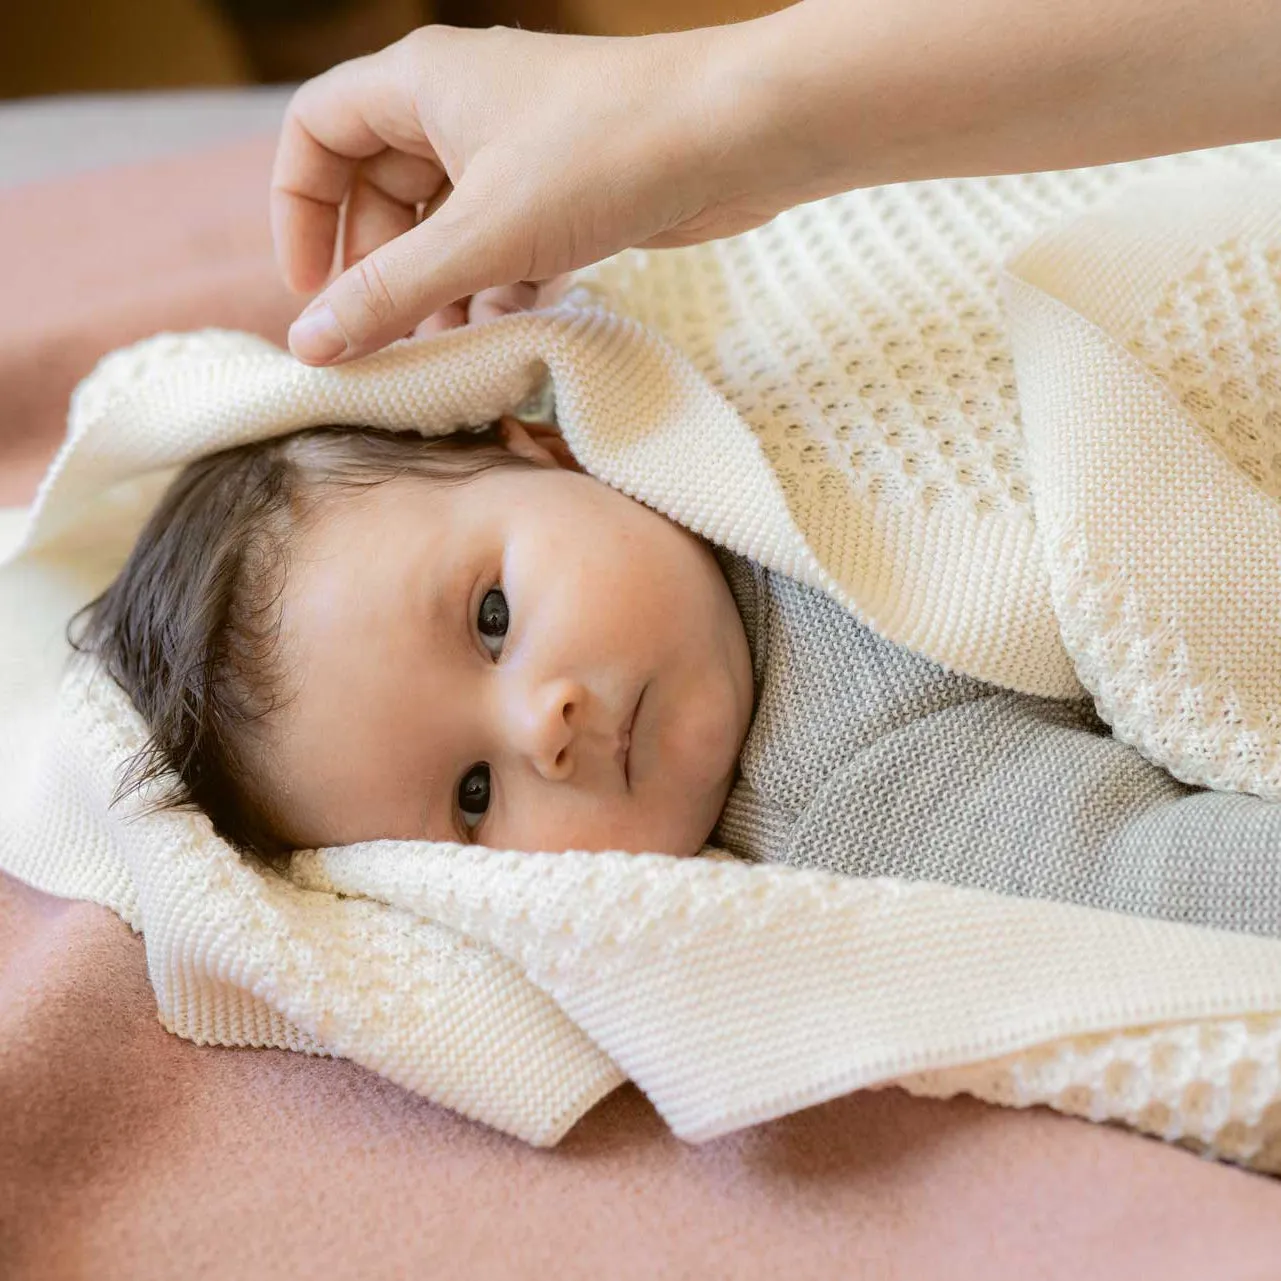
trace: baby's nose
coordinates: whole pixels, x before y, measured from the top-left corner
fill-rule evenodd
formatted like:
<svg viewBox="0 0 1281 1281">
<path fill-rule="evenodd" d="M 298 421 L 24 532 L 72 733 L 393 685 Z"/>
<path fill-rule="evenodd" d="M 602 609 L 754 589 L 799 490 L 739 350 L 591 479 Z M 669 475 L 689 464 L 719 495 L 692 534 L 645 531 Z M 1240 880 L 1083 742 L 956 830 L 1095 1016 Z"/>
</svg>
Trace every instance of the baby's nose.
<svg viewBox="0 0 1281 1281">
<path fill-rule="evenodd" d="M 558 678 L 544 682 L 529 691 L 527 704 L 522 717 L 525 752 L 541 776 L 550 781 L 562 781 L 571 777 L 575 766 L 574 747 L 585 699 L 585 690 L 572 680 Z"/>
</svg>

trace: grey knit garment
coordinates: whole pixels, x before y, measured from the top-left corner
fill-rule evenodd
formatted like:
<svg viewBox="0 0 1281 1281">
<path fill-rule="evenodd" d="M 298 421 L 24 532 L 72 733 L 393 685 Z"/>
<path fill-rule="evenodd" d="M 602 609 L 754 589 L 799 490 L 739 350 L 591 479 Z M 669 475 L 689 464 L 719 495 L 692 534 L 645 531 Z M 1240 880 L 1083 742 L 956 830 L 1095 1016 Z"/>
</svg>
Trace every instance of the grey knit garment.
<svg viewBox="0 0 1281 1281">
<path fill-rule="evenodd" d="M 1064 702 L 1020 694 L 958 674 L 883 639 L 823 594 L 731 554 L 717 551 L 746 627 L 753 659 L 756 706 L 734 787 L 711 841 L 739 856 L 855 875 L 932 881 L 1281 937 L 1281 805 L 1249 795 L 1213 792 L 1186 786 L 1112 736 L 1088 700 Z"/>
</svg>

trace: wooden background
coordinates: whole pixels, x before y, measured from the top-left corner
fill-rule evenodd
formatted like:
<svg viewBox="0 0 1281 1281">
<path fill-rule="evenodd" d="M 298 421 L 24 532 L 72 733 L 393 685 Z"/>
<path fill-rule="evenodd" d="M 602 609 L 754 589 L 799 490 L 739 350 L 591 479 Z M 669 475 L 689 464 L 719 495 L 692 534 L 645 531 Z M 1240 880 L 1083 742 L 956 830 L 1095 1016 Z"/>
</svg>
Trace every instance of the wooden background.
<svg viewBox="0 0 1281 1281">
<path fill-rule="evenodd" d="M 692 27 L 736 20 L 783 7 L 781 0 L 141 0 L 0 0 L 0 97 L 123 89 L 171 88 L 301 80 L 343 59 L 382 47 L 417 25 L 434 20 L 481 27 L 497 23 L 539 29 L 623 35 Z"/>
</svg>

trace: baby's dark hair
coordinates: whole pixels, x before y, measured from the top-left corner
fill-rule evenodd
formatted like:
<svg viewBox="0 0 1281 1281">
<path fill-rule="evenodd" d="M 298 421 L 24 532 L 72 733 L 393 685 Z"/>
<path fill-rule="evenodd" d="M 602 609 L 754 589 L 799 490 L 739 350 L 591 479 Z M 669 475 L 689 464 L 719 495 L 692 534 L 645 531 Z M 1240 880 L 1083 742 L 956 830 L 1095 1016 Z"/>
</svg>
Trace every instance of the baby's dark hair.
<svg viewBox="0 0 1281 1281">
<path fill-rule="evenodd" d="M 438 437 L 368 428 L 318 427 L 208 455 L 186 466 L 170 485 L 115 581 L 71 622 L 70 637 L 76 649 L 94 655 L 129 696 L 147 724 L 149 739 L 122 774 L 113 804 L 149 785 L 157 785 L 149 809 L 200 808 L 217 832 L 239 851 L 281 871 L 293 850 L 274 828 L 269 803 L 250 786 L 255 766 L 248 750 L 255 727 L 285 700 L 275 652 L 291 543 L 328 498 L 411 475 L 442 484 L 459 484 L 499 465 L 532 465 L 505 449 L 496 423 L 482 429 Z"/>
</svg>

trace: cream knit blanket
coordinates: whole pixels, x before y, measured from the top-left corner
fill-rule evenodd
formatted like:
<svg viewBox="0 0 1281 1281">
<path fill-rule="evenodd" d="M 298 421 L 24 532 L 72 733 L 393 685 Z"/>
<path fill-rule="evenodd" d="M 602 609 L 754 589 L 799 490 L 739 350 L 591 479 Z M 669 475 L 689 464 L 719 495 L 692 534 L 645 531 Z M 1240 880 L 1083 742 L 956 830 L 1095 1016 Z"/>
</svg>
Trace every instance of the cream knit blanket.
<svg viewBox="0 0 1281 1281">
<path fill-rule="evenodd" d="M 830 593 L 881 633 L 955 669 L 1028 692 L 1067 697 L 1087 687 L 1118 734 L 1185 781 L 1281 797 L 1281 144 L 1254 145 L 1101 169 L 874 189 L 802 208 L 736 240 L 662 255 L 627 253 L 583 275 L 583 287 L 555 310 L 404 345 L 342 370 L 311 370 L 244 334 L 165 335 L 108 357 L 75 394 L 68 437 L 0 578 L 0 867 L 51 893 L 103 902 L 143 933 L 162 1023 L 199 1043 L 278 1046 L 343 1055 L 532 1143 L 550 1144 L 625 1076 L 636 1080 L 681 1137 L 703 1139 L 864 1086 L 885 1083 L 1111 1118 L 1265 1168 L 1281 1169 L 1281 945 L 1273 941 L 962 889 L 652 855 L 524 854 L 407 842 L 300 854 L 288 881 L 244 866 L 198 816 L 107 809 L 118 766 L 143 733 L 134 710 L 109 682 L 80 666 L 63 675 L 65 618 L 115 571 L 173 468 L 202 451 L 333 420 L 436 430 L 483 421 L 516 404 L 551 370 L 564 434 L 592 473 L 728 547 Z"/>
</svg>

